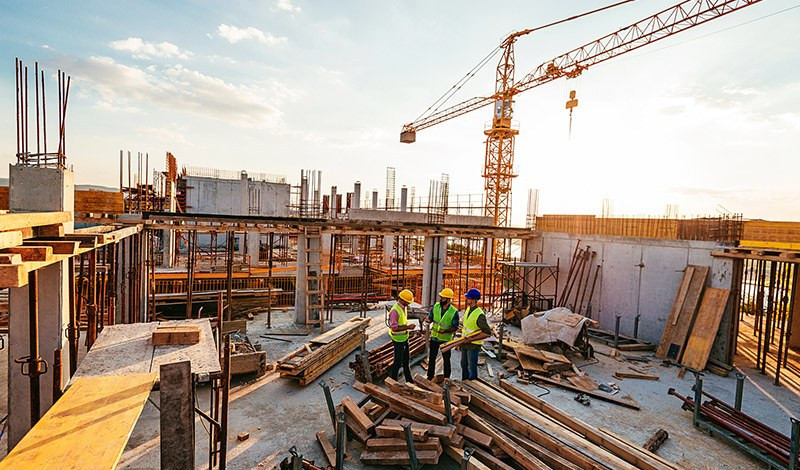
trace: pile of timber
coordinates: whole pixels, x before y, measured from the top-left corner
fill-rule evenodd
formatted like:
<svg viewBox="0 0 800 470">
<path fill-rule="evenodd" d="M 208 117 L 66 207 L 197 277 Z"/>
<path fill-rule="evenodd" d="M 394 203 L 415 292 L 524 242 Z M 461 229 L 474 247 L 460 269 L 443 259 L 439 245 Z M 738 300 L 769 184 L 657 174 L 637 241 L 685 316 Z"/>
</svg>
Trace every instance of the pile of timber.
<svg viewBox="0 0 800 470">
<path fill-rule="evenodd" d="M 655 356 L 679 364 L 685 368 L 701 371 L 707 367 L 712 347 L 718 332 L 730 295 L 730 290 L 705 287 L 709 266 L 687 265 Z M 710 371 L 717 373 L 717 368 L 709 367 Z M 727 370 L 720 374 L 727 375 Z"/>
<path fill-rule="evenodd" d="M 611 393 L 600 390 L 599 384 L 588 375 L 576 367 L 570 359 L 563 354 L 547 350 L 539 347 L 527 346 L 509 339 L 503 343 L 506 358 L 503 364 L 504 368 L 510 372 L 516 374 L 518 383 L 527 384 L 537 382 L 555 386 L 632 409 L 639 409 L 639 404 L 634 398 L 628 395 L 618 397 Z M 632 372 L 620 371 L 618 378 L 638 378 L 652 380 L 658 380 L 658 376 L 649 374 L 644 370 L 636 368 L 631 368 Z"/>
<path fill-rule="evenodd" d="M 339 326 L 318 336 L 301 347 L 278 360 L 278 368 L 280 376 L 298 380 L 301 385 L 307 385 L 345 357 L 366 341 L 366 335 L 365 331 L 370 322 L 370 318 L 361 318 L 356 316 Z"/>
<path fill-rule="evenodd" d="M 393 362 L 393 345 L 391 340 L 382 345 L 366 352 L 366 362 L 363 354 L 356 355 L 354 361 L 349 363 L 349 367 L 354 373 L 356 380 L 360 382 L 376 382 L 387 376 Z M 409 353 L 411 359 L 425 351 L 425 341 L 421 331 L 411 331 L 409 338 Z M 369 378 L 367 375 L 367 369 L 369 369 Z"/>
<path fill-rule="evenodd" d="M 552 468 L 565 469 L 588 468 L 639 469 L 649 470 L 678 469 L 674 464 L 604 429 L 593 427 L 577 419 L 516 387 L 506 380 L 501 380 L 499 387 L 480 380 L 458 383 L 461 389 L 469 393 L 468 413 L 462 422 L 463 426 L 488 437 L 487 441 L 470 440 L 471 447 L 478 449 L 471 459 L 476 458 L 488 468 L 517 469 L 543 469 Z"/>
</svg>

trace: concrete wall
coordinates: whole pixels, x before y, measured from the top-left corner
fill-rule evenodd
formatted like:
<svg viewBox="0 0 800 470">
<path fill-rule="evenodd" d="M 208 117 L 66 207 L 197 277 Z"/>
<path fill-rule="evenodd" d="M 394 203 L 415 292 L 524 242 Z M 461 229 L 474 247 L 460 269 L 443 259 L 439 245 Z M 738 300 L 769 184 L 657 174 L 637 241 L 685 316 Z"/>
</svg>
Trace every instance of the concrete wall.
<svg viewBox="0 0 800 470">
<path fill-rule="evenodd" d="M 198 213 L 244 215 L 289 216 L 290 192 L 290 184 L 285 184 L 264 182 L 246 179 L 246 173 L 241 180 L 232 180 L 190 176 L 186 176 L 187 190 L 187 213 Z M 250 214 L 249 203 L 251 194 L 260 199 L 260 211 L 256 214 Z"/>
<path fill-rule="evenodd" d="M 616 315 L 621 315 L 620 332 L 632 336 L 635 316 L 640 315 L 639 338 L 658 344 L 687 264 L 711 266 L 707 286 L 730 289 L 733 264 L 730 259 L 714 258 L 710 254 L 718 245 L 712 242 L 615 237 L 577 236 L 560 233 L 545 232 L 541 237 L 528 243 L 526 258 L 532 260 L 540 252 L 542 261 L 555 265 L 560 258 L 559 293 L 564 289 L 572 256 L 579 238 L 581 248 L 589 247 L 598 253 L 593 264 L 601 266 L 592 304 L 592 318 L 600 322 L 601 328 L 613 330 Z M 730 325 L 730 313 L 727 312 L 720 330 L 724 336 Z M 712 356 L 725 355 L 728 351 L 715 349 Z M 545 290 L 552 291 L 552 286 Z"/>
</svg>

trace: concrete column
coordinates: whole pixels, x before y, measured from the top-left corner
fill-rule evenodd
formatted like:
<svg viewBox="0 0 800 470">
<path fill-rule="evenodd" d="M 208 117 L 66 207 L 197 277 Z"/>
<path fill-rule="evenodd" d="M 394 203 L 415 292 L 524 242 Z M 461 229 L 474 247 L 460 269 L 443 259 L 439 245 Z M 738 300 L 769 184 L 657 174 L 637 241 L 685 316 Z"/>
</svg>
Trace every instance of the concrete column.
<svg viewBox="0 0 800 470">
<path fill-rule="evenodd" d="M 257 265 L 259 262 L 259 258 L 261 237 L 259 232 L 248 232 L 247 241 L 247 255 L 249 256 L 251 265 Z"/>
<path fill-rule="evenodd" d="M 321 251 L 313 251 L 307 252 L 307 249 L 318 250 L 321 248 L 321 237 L 317 236 L 298 235 L 298 243 L 296 269 L 295 302 L 295 322 L 299 325 L 305 325 L 305 320 L 307 301 L 307 286 L 306 259 L 312 262 L 320 263 Z M 319 293 L 316 297 L 311 297 L 312 304 L 319 304 Z M 321 275 L 321 273 L 317 273 L 311 272 L 311 274 Z M 321 315 L 321 311 L 317 311 L 317 315 Z M 311 290 L 317 290 L 313 285 Z"/>
<path fill-rule="evenodd" d="M 8 367 L 9 451 L 17 444 L 30 428 L 30 383 L 28 377 L 22 375 L 19 365 L 13 363 L 14 359 L 29 355 L 28 306 L 28 286 L 9 289 L 9 322 Z M 62 349 L 62 382 L 66 383 L 69 378 L 69 349 L 64 332 L 69 320 L 68 266 L 66 260 L 39 270 L 39 354 L 51 366 L 55 349 Z M 13 212 L 58 211 L 74 211 L 74 173 L 64 170 L 10 165 L 10 176 L 9 209 Z M 52 405 L 52 392 L 53 374 L 50 368 L 47 373 L 40 376 L 40 408 L 42 416 Z M 73 223 L 67 223 L 65 232 L 73 232 Z"/>
<path fill-rule="evenodd" d="M 400 206 L 400 211 L 403 212 L 407 212 L 408 206 L 408 190 L 406 186 L 401 187 Z"/>
<path fill-rule="evenodd" d="M 162 230 L 162 242 L 163 248 L 162 267 L 169 268 L 173 268 L 174 248 L 175 243 L 174 230 Z M 168 210 L 171 212 L 176 212 L 176 201 L 174 195 L 169 202 Z M 176 194 L 176 186 L 174 182 L 167 182 L 171 188 L 170 194 Z"/>
<path fill-rule="evenodd" d="M 336 185 L 331 187 L 330 210 L 330 218 L 337 218 L 338 214 L 337 197 L 337 189 Z"/>
<path fill-rule="evenodd" d="M 359 209 L 360 207 L 361 189 L 361 185 L 360 181 L 355 181 L 354 186 L 353 199 L 351 203 L 351 209 Z"/>
<path fill-rule="evenodd" d="M 372 196 L 372 205 L 371 209 L 377 209 L 378 207 L 378 193 L 377 191 L 373 191 Z"/>
<path fill-rule="evenodd" d="M 391 265 L 392 261 L 392 257 L 394 253 L 394 243 L 395 237 L 392 235 L 385 235 L 383 241 L 383 250 L 382 263 L 385 267 Z"/>
<path fill-rule="evenodd" d="M 418 302 L 424 306 L 433 305 L 438 299 L 438 294 L 442 287 L 443 271 L 446 253 L 446 237 L 436 236 L 425 237 L 424 246 L 423 273 L 423 283 L 421 296 Z"/>
</svg>

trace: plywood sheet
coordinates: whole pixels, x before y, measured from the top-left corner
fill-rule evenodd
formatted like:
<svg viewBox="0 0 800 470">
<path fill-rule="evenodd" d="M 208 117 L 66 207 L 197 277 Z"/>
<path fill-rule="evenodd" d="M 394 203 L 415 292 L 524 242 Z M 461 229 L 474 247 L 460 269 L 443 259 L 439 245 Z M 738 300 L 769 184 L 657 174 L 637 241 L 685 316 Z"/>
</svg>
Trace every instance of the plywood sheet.
<svg viewBox="0 0 800 470">
<path fill-rule="evenodd" d="M 155 373 L 118 376 L 86 377 L 78 379 L 16 446 L 0 463 L 0 470 L 29 468 L 114 469 L 117 464 L 156 379 Z"/>
<path fill-rule="evenodd" d="M 681 364 L 687 367 L 697 370 L 704 369 L 719 328 L 720 322 L 724 313 L 730 293 L 728 289 L 707 288 L 686 346 Z"/>
<path fill-rule="evenodd" d="M 688 334 L 692 324 L 700 297 L 708 275 L 709 266 L 688 265 L 679 288 L 664 330 L 660 344 L 656 352 L 656 358 L 669 359 L 677 362 L 681 359 Z"/>
<path fill-rule="evenodd" d="M 72 380 L 82 377 L 117 375 L 152 372 L 158 373 L 160 365 L 189 360 L 192 364 L 192 372 L 198 375 L 198 380 L 205 381 L 212 375 L 221 371 L 216 345 L 208 318 L 155 323 L 141 323 L 122 325 L 106 326 L 100 334 L 93 346 L 79 366 Z M 157 346 L 152 343 L 152 334 L 159 324 L 167 324 L 176 326 L 195 325 L 200 327 L 200 342 L 192 345 L 161 345 Z"/>
</svg>

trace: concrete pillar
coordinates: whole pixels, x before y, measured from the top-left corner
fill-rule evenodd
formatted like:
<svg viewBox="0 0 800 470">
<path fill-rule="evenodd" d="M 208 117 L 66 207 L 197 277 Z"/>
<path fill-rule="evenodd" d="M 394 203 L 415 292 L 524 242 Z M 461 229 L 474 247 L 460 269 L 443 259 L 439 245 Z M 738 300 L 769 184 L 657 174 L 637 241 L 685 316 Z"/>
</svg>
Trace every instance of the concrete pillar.
<svg viewBox="0 0 800 470">
<path fill-rule="evenodd" d="M 337 218 L 338 214 L 337 195 L 337 189 L 336 185 L 331 187 L 330 210 L 330 218 Z"/>
<path fill-rule="evenodd" d="M 259 263 L 259 258 L 261 237 L 259 232 L 248 232 L 247 241 L 247 245 L 246 250 L 250 260 L 250 265 L 255 265 Z"/>
<path fill-rule="evenodd" d="M 175 239 L 173 230 L 165 230 L 160 231 L 162 232 L 162 245 L 163 250 L 162 263 L 162 267 L 169 268 L 173 268 L 174 251 Z M 174 196 L 169 200 L 168 211 L 172 212 L 176 212 L 176 201 Z M 167 182 L 171 188 L 170 194 L 176 194 L 176 186 L 174 182 Z"/>
<path fill-rule="evenodd" d="M 361 188 L 361 184 L 359 180 L 354 183 L 354 187 L 353 198 L 351 204 L 352 209 L 360 209 Z"/>
<path fill-rule="evenodd" d="M 321 236 L 314 236 L 298 235 L 298 243 L 296 269 L 295 302 L 295 322 L 299 325 L 305 325 L 306 306 L 308 301 L 307 292 L 308 283 L 306 269 L 306 258 L 313 263 L 320 263 L 321 253 L 319 250 L 321 247 Z M 314 304 L 320 304 L 319 293 L 315 296 L 311 296 L 310 299 Z M 323 273 L 313 271 L 309 274 L 319 276 Z M 311 290 L 318 290 L 313 285 Z M 321 310 L 316 313 L 321 316 Z M 318 251 L 306 251 L 309 250 L 316 250 Z"/>
<path fill-rule="evenodd" d="M 425 237 L 424 246 L 423 271 L 423 283 L 421 296 L 418 301 L 421 305 L 426 306 L 433 305 L 438 299 L 438 294 L 442 288 L 443 270 L 445 261 L 447 240 L 446 237 L 436 236 Z"/>
<path fill-rule="evenodd" d="M 407 212 L 408 206 L 408 190 L 406 186 L 401 187 L 400 206 L 400 211 L 403 212 Z"/>
<path fill-rule="evenodd" d="M 377 191 L 373 191 L 372 196 L 372 204 L 371 209 L 377 209 L 378 207 L 378 193 Z"/>
<path fill-rule="evenodd" d="M 30 383 L 28 377 L 22 375 L 19 365 L 13 363 L 14 359 L 29 355 L 28 306 L 28 286 L 9 289 L 8 397 L 9 451 L 17 444 L 30 428 Z M 66 383 L 69 378 L 69 349 L 64 332 L 69 322 L 68 263 L 64 261 L 39 270 L 39 354 L 52 367 L 54 350 L 62 349 L 62 383 Z M 74 211 L 74 173 L 67 170 L 10 165 L 9 209 L 13 212 L 56 211 Z M 51 367 L 47 373 L 40 376 L 40 408 L 42 416 L 52 405 L 52 391 L 53 375 Z M 73 223 L 67 223 L 65 232 L 73 232 Z"/>
<path fill-rule="evenodd" d="M 385 235 L 383 241 L 383 248 L 382 263 L 385 267 L 391 265 L 394 252 L 394 243 L 395 237 L 392 235 Z"/>
</svg>

